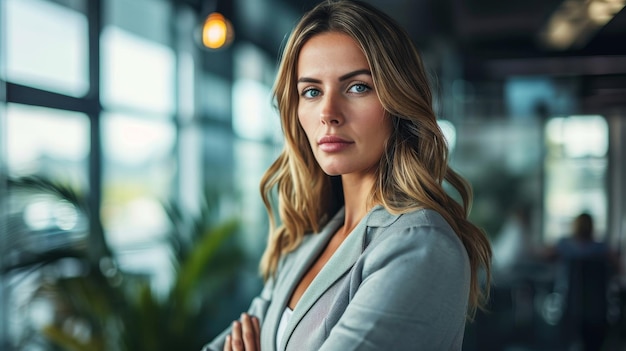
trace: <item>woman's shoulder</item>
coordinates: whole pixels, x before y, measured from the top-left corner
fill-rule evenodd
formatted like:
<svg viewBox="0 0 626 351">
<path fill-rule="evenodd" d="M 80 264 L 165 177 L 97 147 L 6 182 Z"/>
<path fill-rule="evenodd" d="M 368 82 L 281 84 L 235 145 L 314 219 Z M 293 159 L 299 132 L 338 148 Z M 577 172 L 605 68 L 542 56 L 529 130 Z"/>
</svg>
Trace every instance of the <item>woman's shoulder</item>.
<svg viewBox="0 0 626 351">
<path fill-rule="evenodd" d="M 440 213 L 434 210 L 430 209 L 423 208 L 414 210 L 403 215 L 406 225 L 414 227 L 418 227 L 429 226 L 438 227 L 443 229 L 452 231 L 452 229 L 448 223 Z"/>
<path fill-rule="evenodd" d="M 412 248 L 417 249 L 431 248 L 436 249 L 447 248 L 447 250 L 465 250 L 461 240 L 441 214 L 434 210 L 423 208 L 412 210 L 406 213 L 394 214 L 381 207 L 373 214 L 368 221 L 368 225 L 370 233 L 369 242 L 374 243 L 381 241 L 388 242 L 384 245 L 388 250 L 390 246 L 395 246 L 402 249 Z"/>
<path fill-rule="evenodd" d="M 407 263 L 405 268 L 412 271 L 419 270 L 428 270 L 437 268 L 437 272 L 444 272 L 451 274 L 457 270 L 465 278 L 469 277 L 469 259 L 462 241 L 440 213 L 430 209 L 418 209 L 400 214 L 380 214 L 381 217 L 394 218 L 389 220 L 386 226 L 368 228 L 370 236 L 370 241 L 366 243 L 366 249 L 362 257 L 365 276 L 382 268 L 392 260 L 399 259 Z"/>
<path fill-rule="evenodd" d="M 407 212 L 399 213 L 393 213 L 381 206 L 379 206 L 372 210 L 367 223 L 368 227 L 382 227 L 380 228 L 392 227 L 396 229 L 403 228 L 410 228 L 431 227 L 448 232 L 454 233 L 451 227 L 441 214 L 434 210 L 425 208 L 419 208 L 413 209 Z"/>
</svg>

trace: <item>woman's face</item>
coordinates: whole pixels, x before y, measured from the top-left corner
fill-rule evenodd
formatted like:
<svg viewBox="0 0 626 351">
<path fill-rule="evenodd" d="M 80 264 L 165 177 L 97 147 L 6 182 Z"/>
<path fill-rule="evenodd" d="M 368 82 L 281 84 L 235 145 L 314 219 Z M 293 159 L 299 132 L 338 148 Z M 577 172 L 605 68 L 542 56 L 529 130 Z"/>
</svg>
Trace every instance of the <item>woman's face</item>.
<svg viewBox="0 0 626 351">
<path fill-rule="evenodd" d="M 329 32 L 316 35 L 309 39 L 302 48 L 299 56 L 297 68 L 297 87 L 299 95 L 298 112 L 299 121 L 307 136 L 315 158 L 324 172 L 329 175 L 346 175 L 367 176 L 373 172 L 383 154 L 385 142 L 391 134 L 392 126 L 375 90 L 371 73 L 366 57 L 355 41 L 347 35 L 334 32 Z"/>
</svg>

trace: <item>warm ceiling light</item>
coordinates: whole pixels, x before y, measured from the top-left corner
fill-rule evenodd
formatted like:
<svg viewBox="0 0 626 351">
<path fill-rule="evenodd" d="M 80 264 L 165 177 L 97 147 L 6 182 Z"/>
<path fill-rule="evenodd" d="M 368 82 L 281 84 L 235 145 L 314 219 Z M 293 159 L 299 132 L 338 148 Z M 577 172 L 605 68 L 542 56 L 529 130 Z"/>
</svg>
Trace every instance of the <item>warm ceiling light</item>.
<svg viewBox="0 0 626 351">
<path fill-rule="evenodd" d="M 592 1 L 589 5 L 588 10 L 588 14 L 591 20 L 599 25 L 603 25 L 609 22 L 617 13 L 621 11 L 625 4 L 623 0 L 606 0 L 604 1 Z"/>
<path fill-rule="evenodd" d="M 202 44 L 209 49 L 217 49 L 222 48 L 230 44 L 234 37 L 234 33 L 232 25 L 222 14 L 213 11 L 206 19 L 202 28 Z"/>
<path fill-rule="evenodd" d="M 593 35 L 612 19 L 615 15 L 623 9 L 626 0 L 564 0 L 563 2 L 551 17 L 542 31 L 540 35 L 542 42 L 550 48 L 560 50 L 564 50 L 570 48 L 581 48 L 591 39 Z"/>
</svg>

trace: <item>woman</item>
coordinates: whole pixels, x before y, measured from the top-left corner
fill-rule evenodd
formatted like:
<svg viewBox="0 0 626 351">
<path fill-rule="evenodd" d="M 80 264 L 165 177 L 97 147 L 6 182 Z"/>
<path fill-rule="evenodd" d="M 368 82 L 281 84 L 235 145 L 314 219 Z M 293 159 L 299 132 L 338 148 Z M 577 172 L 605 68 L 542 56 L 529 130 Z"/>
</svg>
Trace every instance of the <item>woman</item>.
<svg viewBox="0 0 626 351">
<path fill-rule="evenodd" d="M 447 146 L 432 109 L 431 94 L 420 58 L 406 33 L 389 17 L 365 3 L 349 1 L 325 1 L 304 15 L 292 33 L 283 53 L 274 92 L 285 136 L 284 150 L 262 178 L 261 191 L 272 222 L 268 244 L 260 266 L 266 285 L 247 312 L 227 330 L 206 346 L 206 350 L 461 350 L 465 321 L 480 306 L 483 296 L 477 273 L 483 268 L 489 278 L 491 249 L 484 233 L 466 219 L 471 196 L 470 186 L 447 165 Z M 444 180 L 455 188 L 463 203 L 457 203 L 443 189 Z M 277 193 L 279 224 L 274 223 L 273 193 Z"/>
</svg>

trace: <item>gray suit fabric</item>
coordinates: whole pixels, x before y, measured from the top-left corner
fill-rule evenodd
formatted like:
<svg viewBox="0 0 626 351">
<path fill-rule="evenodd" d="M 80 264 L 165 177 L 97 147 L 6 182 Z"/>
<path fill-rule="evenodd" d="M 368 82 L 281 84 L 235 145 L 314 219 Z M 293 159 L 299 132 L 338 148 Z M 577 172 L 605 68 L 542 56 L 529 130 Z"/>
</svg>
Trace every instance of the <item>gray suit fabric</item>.
<svg viewBox="0 0 626 351">
<path fill-rule="evenodd" d="M 376 206 L 351 232 L 310 285 L 296 306 L 280 343 L 281 350 L 292 351 L 397 351 L 408 350 L 431 351 L 461 350 L 465 326 L 470 280 L 469 260 L 463 244 L 445 220 L 435 211 L 423 209 L 400 215 L 389 214 L 382 206 Z M 344 213 L 341 209 L 320 233 L 305 236 L 302 243 L 296 250 L 282 258 L 275 278 L 267 281 L 260 295 L 253 300 L 248 312 L 261 320 L 261 347 L 263 351 L 275 350 L 277 329 L 282 314 L 297 284 L 324 248 L 331 237 L 343 223 Z M 225 336 L 230 333 L 230 327 L 204 347 L 203 351 L 222 351 Z"/>
</svg>

